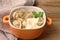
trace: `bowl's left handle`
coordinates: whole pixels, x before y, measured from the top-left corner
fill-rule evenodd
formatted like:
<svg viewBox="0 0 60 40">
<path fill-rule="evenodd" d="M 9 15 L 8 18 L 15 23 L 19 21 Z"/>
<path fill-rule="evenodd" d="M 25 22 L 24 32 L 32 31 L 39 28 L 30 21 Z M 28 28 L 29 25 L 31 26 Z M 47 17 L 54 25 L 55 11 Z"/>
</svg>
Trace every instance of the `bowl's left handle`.
<svg viewBox="0 0 60 40">
<path fill-rule="evenodd" d="M 8 24 L 9 24 L 9 15 L 7 15 L 3 17 L 3 23 Z"/>
</svg>

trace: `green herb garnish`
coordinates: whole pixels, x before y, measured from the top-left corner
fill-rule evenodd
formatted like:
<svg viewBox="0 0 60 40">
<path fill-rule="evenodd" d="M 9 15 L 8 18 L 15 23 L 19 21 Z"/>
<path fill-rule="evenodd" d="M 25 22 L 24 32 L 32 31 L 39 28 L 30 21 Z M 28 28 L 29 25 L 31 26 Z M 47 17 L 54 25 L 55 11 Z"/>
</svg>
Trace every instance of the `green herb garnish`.
<svg viewBox="0 0 60 40">
<path fill-rule="evenodd" d="M 43 17 L 43 12 L 38 12 L 38 13 L 34 11 L 32 12 L 35 18 L 42 17 Z"/>
</svg>

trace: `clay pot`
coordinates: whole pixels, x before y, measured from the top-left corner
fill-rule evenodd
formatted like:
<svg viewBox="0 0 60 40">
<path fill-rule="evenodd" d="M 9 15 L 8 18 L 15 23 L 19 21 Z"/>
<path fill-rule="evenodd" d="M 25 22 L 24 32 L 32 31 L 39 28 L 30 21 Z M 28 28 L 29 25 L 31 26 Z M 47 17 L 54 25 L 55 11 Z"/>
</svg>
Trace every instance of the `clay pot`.
<svg viewBox="0 0 60 40">
<path fill-rule="evenodd" d="M 47 20 L 44 21 L 46 21 L 44 25 L 40 28 L 34 29 L 20 29 L 16 28 L 11 24 L 10 19 L 12 12 L 11 10 L 10 16 L 8 15 L 4 16 L 3 19 L 3 23 L 8 24 L 10 25 L 10 29 L 13 35 L 14 35 L 19 38 L 21 38 L 25 40 L 28 39 L 29 40 L 30 39 L 34 39 L 38 37 L 44 32 L 45 26 L 48 26 L 52 24 L 52 19 L 48 17 L 44 18 Z M 36 7 L 33 9 L 38 8 L 38 11 L 40 9 L 41 10 L 43 9 L 41 9 L 37 7 Z M 29 6 L 27 7 L 31 7 L 31 8 L 33 7 Z M 16 9 L 15 7 L 14 11 Z M 27 6 L 22 6 L 25 7 Z"/>
</svg>

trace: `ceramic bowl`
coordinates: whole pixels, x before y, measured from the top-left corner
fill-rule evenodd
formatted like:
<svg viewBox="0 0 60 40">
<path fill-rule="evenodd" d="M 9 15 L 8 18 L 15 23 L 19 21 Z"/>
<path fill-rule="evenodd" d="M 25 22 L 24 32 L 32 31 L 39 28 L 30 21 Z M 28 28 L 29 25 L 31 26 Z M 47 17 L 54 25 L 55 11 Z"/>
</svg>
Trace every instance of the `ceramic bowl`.
<svg viewBox="0 0 60 40">
<path fill-rule="evenodd" d="M 26 39 L 30 40 L 28 39 L 34 39 L 38 37 L 43 33 L 46 26 L 47 24 L 47 26 L 52 24 L 52 19 L 48 17 L 46 17 L 46 15 L 44 11 L 42 11 L 44 10 L 38 7 L 30 6 L 21 6 L 19 7 L 13 8 L 10 13 L 10 14 L 3 17 L 3 23 L 8 24 L 10 25 L 10 29 L 13 35 L 14 35 L 19 38 L 24 39 L 24 40 Z M 36 11 L 37 12 L 41 11 L 44 12 L 43 19 L 44 17 L 44 22 L 42 26 L 40 28 L 34 29 L 22 29 L 14 28 L 16 27 L 11 24 L 11 20 L 10 19 L 13 11 L 17 9 L 20 9 L 18 8 L 30 9 L 32 9 Z"/>
</svg>

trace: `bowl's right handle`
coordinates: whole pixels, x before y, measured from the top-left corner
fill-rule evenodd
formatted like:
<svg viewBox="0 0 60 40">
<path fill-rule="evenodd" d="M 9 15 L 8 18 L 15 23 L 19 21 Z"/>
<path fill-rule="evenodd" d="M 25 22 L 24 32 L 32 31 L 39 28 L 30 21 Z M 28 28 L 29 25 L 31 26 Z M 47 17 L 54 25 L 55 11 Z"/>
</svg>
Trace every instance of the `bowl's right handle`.
<svg viewBox="0 0 60 40">
<path fill-rule="evenodd" d="M 3 23 L 8 24 L 9 24 L 9 15 L 7 15 L 3 17 Z"/>
<path fill-rule="evenodd" d="M 47 26 L 50 26 L 52 23 L 52 19 L 49 17 L 47 17 Z"/>
</svg>

